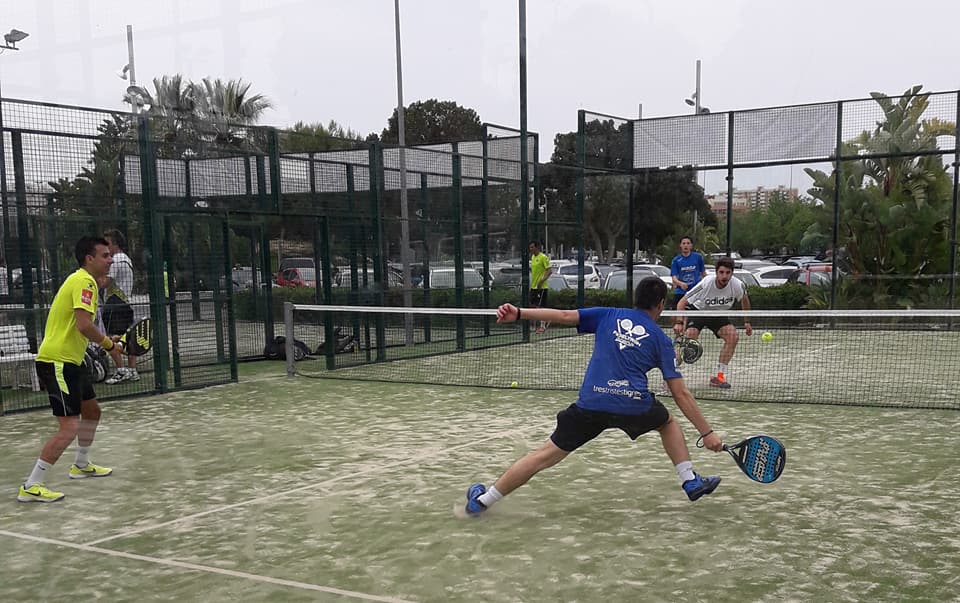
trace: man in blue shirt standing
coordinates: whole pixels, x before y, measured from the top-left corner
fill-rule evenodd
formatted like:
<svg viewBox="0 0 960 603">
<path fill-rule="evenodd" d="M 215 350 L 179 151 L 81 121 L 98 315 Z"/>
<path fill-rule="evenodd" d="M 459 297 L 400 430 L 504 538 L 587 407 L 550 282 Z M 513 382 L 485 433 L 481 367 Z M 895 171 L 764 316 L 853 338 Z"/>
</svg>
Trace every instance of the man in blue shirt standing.
<svg viewBox="0 0 960 603">
<path fill-rule="evenodd" d="M 707 276 L 703 256 L 699 253 L 693 251 L 693 239 L 689 236 L 683 236 L 680 242 L 680 254 L 674 257 L 671 264 L 671 276 L 675 287 L 674 306 L 690 289 Z"/>
<path fill-rule="evenodd" d="M 551 436 L 542 446 L 515 462 L 488 490 L 480 482 L 468 488 L 466 508 L 467 514 L 478 514 L 530 480 L 537 473 L 558 463 L 575 450 L 610 428 L 618 428 L 634 439 L 654 429 L 659 432 L 664 449 L 676 468 L 683 489 L 691 502 L 713 492 L 721 481 L 719 477 L 702 477 L 694 471 L 681 428 L 662 404 L 649 389 L 646 375 L 649 370 L 659 367 L 678 406 L 698 431 L 706 448 L 716 452 L 722 451 L 723 441 L 711 428 L 676 368 L 673 344 L 656 322 L 663 310 L 667 287 L 658 277 L 651 277 L 641 280 L 635 290 L 634 309 L 597 307 L 577 310 L 537 309 L 521 309 L 509 304 L 501 305 L 497 311 L 498 323 L 514 322 L 522 318 L 577 326 L 580 333 L 595 333 L 594 350 L 576 401 L 557 415 L 557 425 Z"/>
</svg>

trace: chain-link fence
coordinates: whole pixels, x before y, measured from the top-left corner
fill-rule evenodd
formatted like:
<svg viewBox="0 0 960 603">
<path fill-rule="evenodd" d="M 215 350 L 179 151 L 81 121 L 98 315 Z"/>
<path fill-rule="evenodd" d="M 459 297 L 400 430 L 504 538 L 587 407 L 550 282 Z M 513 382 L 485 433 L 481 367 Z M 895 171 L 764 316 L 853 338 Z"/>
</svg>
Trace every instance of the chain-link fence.
<svg viewBox="0 0 960 603">
<path fill-rule="evenodd" d="M 958 92 L 922 93 L 918 87 L 897 98 L 876 94 L 867 99 L 664 118 L 631 120 L 581 110 L 575 150 L 559 141 L 551 176 L 541 178 L 543 190 L 559 189 L 554 215 L 582 216 L 587 238 L 585 243 L 568 234 L 565 242 L 607 261 L 619 255 L 627 261 L 669 262 L 682 235 L 696 233 L 699 251 L 737 257 L 757 256 L 778 264 L 794 255 L 797 269 L 788 276 L 804 293 L 791 295 L 810 308 L 954 308 L 956 301 L 957 262 L 958 150 Z M 706 194 L 704 182 L 725 180 L 722 193 Z"/>
<path fill-rule="evenodd" d="M 135 281 L 131 303 L 137 315 L 151 316 L 157 342 L 149 355 L 139 360 L 141 381 L 100 389 L 101 398 L 221 383 L 236 378 L 236 361 L 260 358 L 282 332 L 282 302 L 404 305 L 485 305 L 522 296 L 519 282 L 507 283 L 502 266 L 521 274 L 526 263 L 519 165 L 520 134 L 507 128 L 486 124 L 482 140 L 400 148 L 266 128 L 197 120 L 170 110 L 139 115 L 6 99 L 0 102 L 3 141 L 2 174 L 3 321 L 25 336 L 24 359 L 36 352 L 48 307 L 61 281 L 77 268 L 72 247 L 81 236 L 119 229 L 134 267 Z M 17 373 L 32 370 L 26 360 L 0 373 L 0 408 L 8 410 L 46 405 L 45 398 Z M 529 187 L 536 187 L 536 135 L 529 135 Z"/>
</svg>

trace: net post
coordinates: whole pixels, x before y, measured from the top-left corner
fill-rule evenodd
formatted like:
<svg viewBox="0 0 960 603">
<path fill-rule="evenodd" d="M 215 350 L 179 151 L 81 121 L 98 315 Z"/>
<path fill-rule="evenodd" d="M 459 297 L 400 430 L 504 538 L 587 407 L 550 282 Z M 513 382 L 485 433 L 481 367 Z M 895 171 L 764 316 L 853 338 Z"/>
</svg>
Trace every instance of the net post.
<svg viewBox="0 0 960 603">
<path fill-rule="evenodd" d="M 286 373 L 289 378 L 295 376 L 294 355 L 294 335 L 293 318 L 294 304 L 290 302 L 284 302 L 283 312 L 284 316 L 284 328 L 285 336 L 284 340 L 286 365 Z"/>
<path fill-rule="evenodd" d="M 333 301 L 332 282 L 332 263 L 330 245 L 329 217 L 325 216 L 320 219 L 320 248 L 321 260 L 324 271 L 322 275 L 323 299 L 325 304 L 332 305 Z M 327 369 L 332 371 L 335 367 L 335 354 L 337 341 L 334 333 L 333 318 L 331 312 L 324 312 L 324 351 Z M 357 335 L 358 328 L 354 334 Z"/>
<path fill-rule="evenodd" d="M 452 171 L 454 195 L 453 204 L 454 238 L 455 293 L 456 306 L 461 308 L 464 306 L 463 243 L 462 207 L 463 203 L 461 164 L 461 157 L 457 149 L 456 143 L 453 142 Z M 463 351 L 465 347 L 465 327 L 462 315 L 456 315 L 456 345 L 458 351 Z"/>
<path fill-rule="evenodd" d="M 426 221 L 429 193 L 427 173 L 421 173 L 420 190 L 420 208 L 424 218 L 423 233 L 422 238 L 424 242 L 425 249 L 423 271 L 423 303 L 424 307 L 431 307 L 430 270 L 430 255 L 431 249 L 429 245 L 429 238 L 427 234 Z M 430 343 L 432 340 L 430 316 L 426 316 L 423 321 L 424 339 L 425 343 Z"/>
</svg>

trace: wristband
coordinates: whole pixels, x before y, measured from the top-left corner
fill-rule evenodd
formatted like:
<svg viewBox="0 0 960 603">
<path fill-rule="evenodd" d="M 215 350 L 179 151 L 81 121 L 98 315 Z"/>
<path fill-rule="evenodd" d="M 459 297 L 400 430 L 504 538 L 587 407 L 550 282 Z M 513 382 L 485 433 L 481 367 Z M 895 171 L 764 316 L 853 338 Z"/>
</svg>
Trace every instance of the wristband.
<svg viewBox="0 0 960 603">
<path fill-rule="evenodd" d="M 106 351 L 112 350 L 115 345 L 112 339 L 108 336 L 104 336 L 103 340 L 100 342 L 100 346 Z M 109 347 L 105 344 L 109 343 Z"/>
<path fill-rule="evenodd" d="M 703 446 L 703 439 L 707 436 L 715 432 L 711 429 L 705 433 L 701 434 L 696 443 L 697 448 L 702 448 Z"/>
<path fill-rule="evenodd" d="M 519 307 L 517 309 L 517 320 L 519 321 L 521 317 L 521 311 Z"/>
</svg>

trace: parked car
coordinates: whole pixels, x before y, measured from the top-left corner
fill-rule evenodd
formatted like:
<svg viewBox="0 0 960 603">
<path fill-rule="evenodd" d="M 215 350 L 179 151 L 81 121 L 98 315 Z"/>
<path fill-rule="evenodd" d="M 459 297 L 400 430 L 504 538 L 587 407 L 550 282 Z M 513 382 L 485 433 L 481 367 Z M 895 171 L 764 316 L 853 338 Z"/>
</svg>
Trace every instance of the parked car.
<svg viewBox="0 0 960 603">
<path fill-rule="evenodd" d="M 612 271 L 623 268 L 623 264 L 619 265 L 603 263 L 594 264 L 595 269 L 600 273 L 601 283 L 605 282 L 606 278 Z"/>
<path fill-rule="evenodd" d="M 627 269 L 610 272 L 604 284 L 603 288 L 607 290 L 626 290 L 627 286 Z M 649 277 L 660 278 L 656 273 L 650 270 L 641 268 L 634 268 L 633 273 L 633 286 L 635 287 L 643 279 Z"/>
<path fill-rule="evenodd" d="M 286 258 L 282 258 L 279 263 L 278 272 L 282 272 L 288 268 L 316 268 L 314 258 L 310 257 L 288 257 Z"/>
<path fill-rule="evenodd" d="M 444 267 L 440 268 L 430 268 L 429 285 L 431 289 L 442 289 L 455 288 L 456 284 L 456 269 L 451 267 Z M 465 289 L 478 289 L 483 288 L 484 282 L 480 273 L 472 268 L 464 267 L 463 272 L 463 281 Z"/>
<path fill-rule="evenodd" d="M 760 285 L 754 273 L 748 270 L 740 269 L 735 269 L 733 275 L 733 276 L 737 278 L 747 287 L 759 287 Z"/>
<path fill-rule="evenodd" d="M 566 263 L 554 268 L 554 273 L 558 274 L 568 281 L 571 287 L 577 287 L 580 278 L 579 267 L 578 263 Z M 600 273 L 592 263 L 584 263 L 583 273 L 584 288 L 591 289 L 600 289 L 603 279 L 601 278 Z"/>
<path fill-rule="evenodd" d="M 649 270 L 657 274 L 669 287 L 673 287 L 673 283 L 671 273 L 671 268 L 657 264 L 636 264 L 634 267 Z"/>
<path fill-rule="evenodd" d="M 570 289 L 571 287 L 567 280 L 563 276 L 556 274 L 551 274 L 547 280 L 547 286 L 549 290 L 553 291 L 557 291 L 561 290 Z"/>
<path fill-rule="evenodd" d="M 277 278 L 277 283 L 279 286 L 292 287 L 317 287 L 317 276 L 315 268 L 297 267 L 292 267 L 284 269 L 280 272 Z"/>
<path fill-rule="evenodd" d="M 33 283 L 35 287 L 39 285 L 44 289 L 49 290 L 53 284 L 52 276 L 49 270 L 45 268 L 41 269 L 40 273 L 42 276 L 42 283 L 38 283 L 38 274 L 37 269 L 35 266 L 32 270 L 33 274 Z M 13 268 L 12 273 L 13 289 L 23 289 L 22 269 L 20 268 Z"/>
<path fill-rule="evenodd" d="M 761 287 L 768 287 L 780 285 L 786 283 L 788 278 L 792 272 L 796 270 L 796 266 L 790 266 L 784 265 L 765 268 L 754 271 L 754 275 L 759 283 Z"/>
<path fill-rule="evenodd" d="M 241 291 L 253 288 L 254 275 L 254 271 L 252 267 L 246 266 L 237 266 L 232 269 L 232 287 L 234 291 Z M 219 285 L 222 291 L 226 288 L 226 278 L 221 276 L 219 280 Z"/>
<path fill-rule="evenodd" d="M 797 268 L 804 268 L 808 265 L 813 264 L 819 264 L 824 263 L 813 256 L 793 256 L 787 260 L 781 265 L 786 266 L 793 266 Z"/>
<path fill-rule="evenodd" d="M 828 264 L 817 264 L 815 265 L 810 265 L 806 268 L 794 270 L 788 277 L 787 282 L 791 283 L 795 283 L 807 286 L 831 286 L 832 265 Z"/>
<path fill-rule="evenodd" d="M 334 277 L 331 282 L 334 287 L 351 287 L 352 277 L 351 267 L 348 265 L 334 267 Z M 366 277 L 366 288 L 371 288 L 376 281 L 374 268 L 368 264 L 365 273 L 362 267 L 358 266 L 356 272 L 359 289 L 364 289 L 364 277 Z M 403 280 L 402 273 L 392 268 L 388 268 L 386 273 L 387 288 L 401 287 Z M 419 271 L 422 274 L 422 265 Z M 414 281 L 416 281 L 416 275 L 414 275 Z"/>
<path fill-rule="evenodd" d="M 747 258 L 734 261 L 735 268 L 740 268 L 749 271 L 756 271 L 765 268 L 776 266 L 776 263 L 769 261 L 752 258 Z"/>
</svg>

